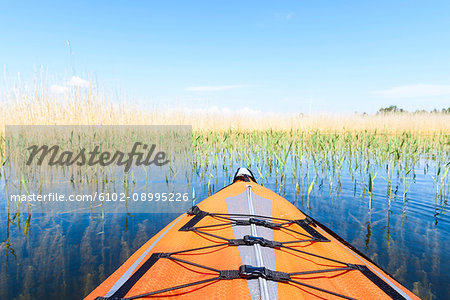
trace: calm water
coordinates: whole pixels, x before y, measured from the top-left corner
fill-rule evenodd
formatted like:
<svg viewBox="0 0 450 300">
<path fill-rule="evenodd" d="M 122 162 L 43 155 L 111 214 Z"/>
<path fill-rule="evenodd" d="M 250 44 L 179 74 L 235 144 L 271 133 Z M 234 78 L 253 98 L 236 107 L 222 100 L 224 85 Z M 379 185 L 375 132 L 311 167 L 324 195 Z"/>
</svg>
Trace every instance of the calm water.
<svg viewBox="0 0 450 300">
<path fill-rule="evenodd" d="M 402 183 L 393 183 L 390 211 L 386 199 L 387 183 L 380 175 L 375 179 L 372 207 L 369 211 L 369 196 L 361 197 L 362 189 L 360 184 L 355 184 L 350 173 L 344 167 L 340 178 L 341 190 L 337 189 L 338 185 L 334 180 L 331 192 L 329 181 L 318 179 L 309 198 L 309 208 L 306 194 L 309 183 L 288 176 L 280 189 L 274 174 L 264 179 L 264 185 L 277 192 L 341 236 L 368 256 L 410 289 L 425 299 L 450 299 L 450 250 L 450 219 L 448 215 L 447 196 L 436 200 L 436 186 L 430 175 L 424 175 L 423 168 L 417 168 L 404 202 Z M 86 295 L 117 268 L 136 250 L 153 235 L 175 218 L 178 214 L 107 214 L 103 216 L 87 214 L 65 214 L 53 215 L 33 214 L 30 220 L 28 234 L 24 232 L 27 215 L 15 216 L 6 212 L 3 177 L 0 182 L 0 299 L 7 299 L 78 299 Z M 193 180 L 197 202 L 230 182 L 232 171 L 227 172 L 218 167 L 210 188 L 206 184 L 208 179 L 195 173 Z M 296 194 L 296 183 L 300 183 L 300 192 Z"/>
</svg>

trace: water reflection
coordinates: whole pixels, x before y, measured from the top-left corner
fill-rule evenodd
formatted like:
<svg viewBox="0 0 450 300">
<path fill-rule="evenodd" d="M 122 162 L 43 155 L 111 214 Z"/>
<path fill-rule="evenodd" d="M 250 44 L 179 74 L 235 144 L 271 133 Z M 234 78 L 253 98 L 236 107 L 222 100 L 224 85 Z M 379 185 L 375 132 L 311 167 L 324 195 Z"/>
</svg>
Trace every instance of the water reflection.
<svg viewBox="0 0 450 300">
<path fill-rule="evenodd" d="M 448 287 L 450 268 L 446 262 L 450 261 L 449 244 L 450 221 L 448 215 L 448 196 L 436 197 L 436 183 L 425 172 L 411 171 L 406 180 L 399 176 L 399 180 L 385 180 L 379 174 L 373 182 L 372 192 L 367 189 L 368 177 L 364 179 L 349 166 L 344 163 L 340 172 L 326 173 L 305 172 L 302 176 L 289 171 L 284 175 L 270 173 L 260 180 L 267 187 L 274 190 L 336 232 L 371 258 L 418 295 L 425 299 L 450 299 Z M 175 218 L 179 214 L 107 213 L 85 213 L 77 212 L 53 215 L 12 211 L 6 209 L 3 192 L 0 201 L 4 207 L 0 212 L 1 261 L 0 299 L 56 298 L 77 299 L 87 294 L 108 276 L 153 235 Z M 234 166 L 227 169 L 216 169 L 214 173 L 195 172 L 190 182 L 195 190 L 197 202 L 229 183 L 233 175 Z M 376 171 L 387 178 L 393 171 L 383 172 L 384 168 L 380 167 Z M 5 190 L 4 184 L 0 184 L 0 189 Z"/>
</svg>

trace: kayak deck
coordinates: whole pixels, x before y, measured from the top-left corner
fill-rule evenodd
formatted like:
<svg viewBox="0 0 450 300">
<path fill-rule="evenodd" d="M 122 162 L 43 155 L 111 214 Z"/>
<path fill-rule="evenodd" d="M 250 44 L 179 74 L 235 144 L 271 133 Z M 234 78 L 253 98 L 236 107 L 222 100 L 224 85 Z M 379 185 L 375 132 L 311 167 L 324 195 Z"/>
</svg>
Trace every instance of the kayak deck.
<svg viewBox="0 0 450 300">
<path fill-rule="evenodd" d="M 135 252 L 125 263 L 90 294 L 85 299 L 154 299 L 182 298 L 187 299 L 340 299 L 419 299 L 373 263 L 344 244 L 331 232 L 304 214 L 289 202 L 273 192 L 259 185 L 248 176 L 241 176 L 238 180 L 203 201 L 187 213 L 177 218 Z"/>
</svg>

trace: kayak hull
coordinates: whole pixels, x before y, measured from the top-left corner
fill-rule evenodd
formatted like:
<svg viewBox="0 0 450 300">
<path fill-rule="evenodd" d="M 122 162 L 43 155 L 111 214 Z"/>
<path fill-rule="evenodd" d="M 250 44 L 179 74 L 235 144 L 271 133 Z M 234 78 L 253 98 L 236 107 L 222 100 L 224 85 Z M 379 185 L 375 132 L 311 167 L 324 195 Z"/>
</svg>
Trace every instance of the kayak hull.
<svg viewBox="0 0 450 300">
<path fill-rule="evenodd" d="M 344 297 L 358 299 L 418 299 L 416 296 L 368 259 L 347 245 L 328 229 L 314 221 L 282 197 L 244 176 L 244 180 L 238 180 L 198 204 L 196 211 L 178 217 L 147 242 L 137 251 L 116 271 L 92 292 L 85 299 L 108 299 L 148 295 L 142 298 L 225 299 L 340 299 Z M 244 266 L 251 272 L 242 272 Z"/>
</svg>

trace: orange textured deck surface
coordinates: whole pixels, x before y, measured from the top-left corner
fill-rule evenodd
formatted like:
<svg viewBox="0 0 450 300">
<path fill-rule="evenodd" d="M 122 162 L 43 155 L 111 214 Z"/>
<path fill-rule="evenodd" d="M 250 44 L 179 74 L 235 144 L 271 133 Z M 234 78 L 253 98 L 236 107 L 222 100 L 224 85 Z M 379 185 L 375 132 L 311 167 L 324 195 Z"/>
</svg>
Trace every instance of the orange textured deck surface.
<svg viewBox="0 0 450 300">
<path fill-rule="evenodd" d="M 329 261 L 310 255 L 292 250 L 297 249 L 302 251 L 353 264 L 366 265 L 413 300 L 418 298 L 375 265 L 366 260 L 316 225 L 315 230 L 327 238 L 330 242 L 309 242 L 288 244 L 292 249 L 280 248 L 274 250 L 276 270 L 288 273 L 341 268 L 342 264 Z M 90 294 L 85 299 L 94 299 L 98 296 L 104 296 L 111 292 L 116 282 L 126 279 L 142 265 L 154 253 L 166 253 L 225 243 L 222 239 L 192 231 L 179 231 L 193 216 L 183 214 L 168 225 L 133 254 L 125 263 Z M 133 286 L 126 294 L 125 298 L 193 282 L 218 277 L 218 272 L 161 257 Z M 292 275 L 291 278 L 299 282 L 357 299 L 391 299 L 387 294 L 358 270 L 340 270 L 338 271 L 304 275 Z M 227 214 L 228 210 L 227 199 L 245 193 L 249 185 L 255 195 L 270 200 L 272 217 L 293 220 L 304 219 L 305 215 L 286 200 L 273 192 L 253 182 L 238 181 L 201 202 L 198 206 L 202 211 Z M 193 299 L 251 299 L 252 295 L 246 279 L 235 279 L 231 280 L 218 280 L 170 291 L 144 298 L 170 299 L 174 298 Z M 252 246 L 225 246 L 188 252 L 175 255 L 180 259 L 219 270 L 236 270 L 243 264 L 239 248 Z M 342 299 L 342 298 L 296 283 L 276 282 L 277 296 L 281 299 Z M 297 224 L 282 225 L 292 231 L 272 228 L 274 241 L 284 242 L 304 239 L 308 233 Z M 203 231 L 229 239 L 243 238 L 236 236 L 231 225 L 204 228 Z M 226 219 L 207 215 L 194 226 L 203 226 L 228 223 Z"/>
</svg>

